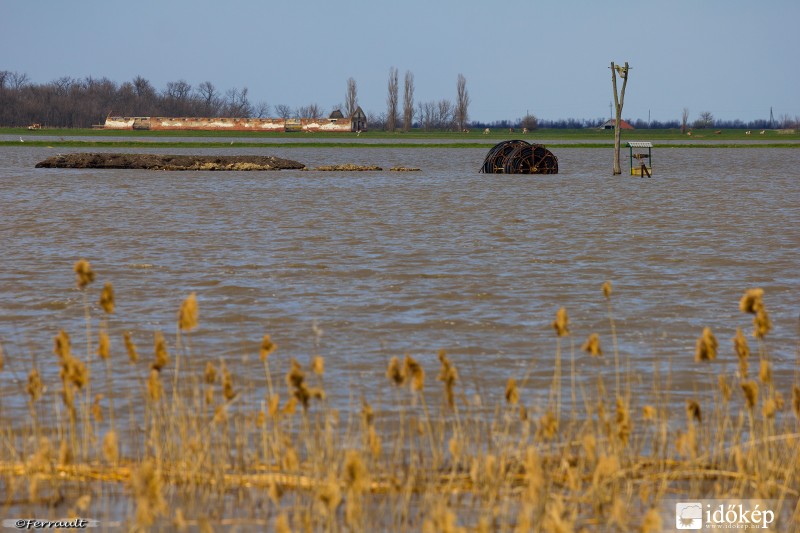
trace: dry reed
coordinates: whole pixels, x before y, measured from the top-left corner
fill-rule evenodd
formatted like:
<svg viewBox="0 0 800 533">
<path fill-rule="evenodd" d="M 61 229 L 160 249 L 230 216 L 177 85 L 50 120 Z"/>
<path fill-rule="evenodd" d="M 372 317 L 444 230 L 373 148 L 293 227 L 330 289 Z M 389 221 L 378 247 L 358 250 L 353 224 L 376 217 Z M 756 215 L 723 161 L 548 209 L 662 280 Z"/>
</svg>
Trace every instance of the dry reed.
<svg viewBox="0 0 800 533">
<path fill-rule="evenodd" d="M 199 328 L 197 298 L 191 293 L 178 312 L 176 346 L 155 331 L 153 361 L 140 363 L 132 333 L 107 320 L 115 306 L 112 285 L 106 282 L 98 301 L 104 313 L 94 353 L 106 362 L 107 383 L 94 383 L 96 394 L 79 397 L 93 382 L 90 367 L 73 354 L 72 338 L 62 329 L 52 340 L 59 371 L 57 378 L 34 364 L 20 369 L 21 412 L 4 401 L 0 409 L 4 439 L 0 457 L 0 483 L 9 509 L 41 511 L 62 499 L 72 511 L 116 522 L 130 529 L 219 530 L 234 524 L 242 530 L 309 531 L 419 530 L 424 531 L 661 531 L 666 516 L 662 502 L 681 495 L 697 498 L 768 498 L 786 503 L 780 519 L 785 530 L 798 528 L 791 508 L 800 496 L 797 468 L 800 464 L 800 383 L 782 392 L 778 362 L 770 359 L 765 340 L 772 326 L 760 288 L 747 291 L 739 304 L 741 311 L 755 315 L 753 336 L 759 343 L 758 379 L 748 379 L 749 348 L 745 334 L 736 328 L 732 354 L 720 353 L 715 335 L 706 327 L 695 345 L 695 360 L 716 371 L 716 385 L 676 407 L 659 375 L 654 375 L 652 393 L 630 394 L 631 369 L 620 367 L 611 303 L 612 285 L 606 281 L 602 291 L 608 305 L 615 355 L 616 390 L 607 392 L 601 375 L 577 382 L 577 368 L 599 368 L 600 335 L 592 332 L 572 360 L 570 380 L 561 380 L 561 342 L 575 327 L 561 307 L 552 323 L 557 343 L 550 389 L 540 383 L 527 387 L 527 376 L 511 376 L 495 391 L 465 395 L 468 384 L 455 368 L 460 358 L 438 351 L 441 406 L 427 405 L 424 358 L 390 357 L 385 373 L 393 407 L 383 398 L 361 398 L 345 419 L 325 398 L 325 359 L 316 353 L 322 332 L 315 324 L 315 351 L 306 370 L 296 359 L 280 354 L 270 335 L 263 335 L 258 351 L 264 373 L 239 368 L 234 360 L 206 361 L 178 375 L 178 356 L 184 349 L 180 336 Z M 95 277 L 87 261 L 79 261 L 74 267 L 79 288 L 86 293 Z M 130 367 L 115 367 L 111 339 L 122 333 Z M 115 389 L 110 372 L 124 371 L 137 377 L 124 395 Z M 284 382 L 272 383 L 269 362 L 276 359 L 287 369 Z M 732 374 L 707 362 L 735 355 L 738 365 Z M 561 388 L 572 388 L 573 408 L 561 407 Z M 163 379 L 182 383 L 170 399 L 164 394 Z M 5 372 L 19 362 L 0 353 L 0 371 Z M 118 424 L 113 417 L 114 400 L 124 404 Z M 578 393 L 585 405 L 584 414 L 577 410 Z M 550 400 L 537 403 L 532 392 Z M 629 385 L 622 395 L 621 379 Z"/>
</svg>

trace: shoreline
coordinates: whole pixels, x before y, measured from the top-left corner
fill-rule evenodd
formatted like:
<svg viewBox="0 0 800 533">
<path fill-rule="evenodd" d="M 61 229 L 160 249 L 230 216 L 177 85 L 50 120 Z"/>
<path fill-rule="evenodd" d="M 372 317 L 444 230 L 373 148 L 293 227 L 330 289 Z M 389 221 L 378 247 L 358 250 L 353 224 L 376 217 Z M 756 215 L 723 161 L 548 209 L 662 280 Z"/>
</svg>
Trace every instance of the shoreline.
<svg viewBox="0 0 800 533">
<path fill-rule="evenodd" d="M 240 142 L 201 142 L 143 141 L 51 141 L 27 140 L 21 141 L 0 140 L 1 147 L 77 148 L 204 148 L 225 149 L 248 148 L 398 148 L 433 149 L 451 148 L 456 149 L 488 149 L 496 144 L 496 138 L 486 142 L 429 142 L 425 143 L 411 142 L 328 142 L 324 141 L 294 142 L 254 142 L 250 141 Z M 722 142 L 718 143 L 704 142 L 695 144 L 670 142 L 654 143 L 659 149 L 712 149 L 716 148 L 753 149 L 773 148 L 782 149 L 800 149 L 800 142 L 790 142 L 738 143 Z M 585 148 L 604 149 L 613 148 L 613 142 L 579 142 L 562 142 L 546 143 L 547 148 Z"/>
<path fill-rule="evenodd" d="M 468 132 L 428 131 L 414 130 L 407 132 L 366 131 L 358 134 L 320 132 L 306 133 L 284 133 L 249 131 L 209 131 L 187 130 L 154 131 L 56 128 L 34 130 L 0 127 L 0 146 L 71 147 L 100 148 L 226 148 L 425 148 L 476 148 L 487 149 L 504 140 L 517 139 L 554 148 L 608 148 L 614 145 L 613 130 L 579 129 L 538 129 L 526 133 L 501 128 L 493 129 L 487 134 L 477 128 Z M 767 130 L 765 134 L 747 135 L 746 131 L 738 129 L 710 130 L 693 130 L 690 136 L 672 128 L 622 131 L 622 145 L 629 141 L 649 141 L 659 148 L 800 148 L 800 133 L 780 133 L 776 130 Z"/>
</svg>

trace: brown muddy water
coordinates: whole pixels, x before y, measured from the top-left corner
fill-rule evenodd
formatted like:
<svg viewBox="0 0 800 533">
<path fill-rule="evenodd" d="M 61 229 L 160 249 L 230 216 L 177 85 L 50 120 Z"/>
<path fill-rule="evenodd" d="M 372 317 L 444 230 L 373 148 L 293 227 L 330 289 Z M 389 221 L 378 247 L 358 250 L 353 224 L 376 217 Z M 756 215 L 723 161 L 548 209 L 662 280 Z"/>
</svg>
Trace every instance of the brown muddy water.
<svg viewBox="0 0 800 533">
<path fill-rule="evenodd" d="M 750 334 L 752 316 L 739 313 L 738 302 L 746 288 L 761 287 L 775 328 L 766 338 L 779 386 L 792 382 L 797 348 L 800 283 L 800 151 L 789 149 L 656 149 L 654 179 L 611 175 L 611 149 L 557 148 L 561 174 L 546 176 L 479 175 L 485 149 L 364 149 L 270 148 L 267 154 L 298 160 L 309 166 L 343 163 L 414 166 L 422 172 L 156 172 L 152 171 L 33 169 L 37 162 L 66 149 L 0 148 L 0 337 L 10 371 L 0 374 L 6 409 L 24 400 L 24 380 L 34 358 L 41 363 L 52 358 L 52 338 L 62 327 L 71 334 L 77 354 L 85 342 L 83 297 L 75 287 L 72 265 L 79 257 L 89 260 L 99 276 L 89 295 L 95 316 L 101 316 L 96 303 L 103 281 L 113 281 L 118 307 L 110 322 L 113 356 L 125 360 L 121 331 L 131 330 L 143 356 L 149 359 L 154 330 L 174 333 L 176 310 L 190 291 L 198 294 L 201 327 L 191 336 L 193 365 L 224 358 L 263 377 L 257 349 L 266 332 L 280 347 L 272 357 L 281 373 L 292 356 L 304 363 L 316 352 L 326 358 L 326 388 L 332 401 L 343 405 L 382 388 L 388 358 L 410 352 L 427 368 L 435 388 L 436 352 L 443 347 L 459 368 L 465 390 L 501 398 L 507 377 L 521 375 L 533 363 L 533 378 L 523 392 L 523 402 L 545 394 L 552 377 L 556 338 L 550 325 L 560 305 L 569 312 L 574 350 L 579 380 L 592 380 L 598 369 L 578 349 L 589 333 L 599 332 L 606 356 L 598 368 L 613 375 L 612 339 L 601 284 L 613 281 L 613 311 L 622 355 L 630 357 L 638 388 L 649 389 L 654 368 L 673 374 L 673 394 L 698 394 L 709 381 L 693 361 L 695 340 L 708 325 L 720 341 L 719 365 L 736 366 L 731 340 L 738 326 Z M 213 153 L 202 149 L 163 149 L 161 153 Z M 44 366 L 45 379 L 54 380 L 57 364 Z M 134 384 L 115 379 L 121 395 Z M 265 154 L 261 149 L 239 149 L 236 154 Z"/>
</svg>

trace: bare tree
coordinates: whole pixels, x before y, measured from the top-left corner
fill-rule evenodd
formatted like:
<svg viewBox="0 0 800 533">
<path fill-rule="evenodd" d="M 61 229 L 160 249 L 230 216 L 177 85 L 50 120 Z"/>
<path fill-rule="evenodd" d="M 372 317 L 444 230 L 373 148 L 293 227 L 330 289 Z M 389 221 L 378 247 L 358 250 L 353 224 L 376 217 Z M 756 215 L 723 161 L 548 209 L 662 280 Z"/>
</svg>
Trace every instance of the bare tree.
<svg viewBox="0 0 800 533">
<path fill-rule="evenodd" d="M 684 107 L 682 111 L 681 122 L 681 133 L 684 134 L 687 132 L 687 128 L 689 113 L 689 109 L 685 107 Z"/>
<path fill-rule="evenodd" d="M 155 90 L 149 81 L 141 76 L 136 76 L 132 82 L 136 93 L 137 97 L 142 98 L 151 98 L 155 96 Z"/>
<path fill-rule="evenodd" d="M 62 96 L 68 94 L 69 91 L 73 83 L 73 81 L 69 76 L 65 76 L 52 81 L 51 84 L 55 89 L 56 93 Z"/>
<path fill-rule="evenodd" d="M 520 125 L 523 128 L 525 128 L 530 131 L 534 130 L 538 128 L 538 118 L 534 115 L 529 113 L 521 120 Z"/>
<path fill-rule="evenodd" d="M 270 111 L 270 107 L 268 103 L 263 101 L 260 101 L 254 106 L 253 111 L 253 116 L 256 118 L 268 118 Z"/>
<path fill-rule="evenodd" d="M 230 89 L 226 92 L 225 107 L 226 115 L 230 117 L 243 118 L 247 118 L 251 116 L 253 112 L 253 108 L 249 101 L 248 94 L 248 89 L 245 87 L 240 90 L 234 88 Z"/>
<path fill-rule="evenodd" d="M 452 103 L 452 102 L 446 99 L 442 99 L 436 104 L 435 127 L 441 129 L 450 129 L 454 123 L 454 114 L 455 108 Z"/>
<path fill-rule="evenodd" d="M 204 113 L 208 116 L 218 114 L 220 106 L 220 98 L 217 90 L 213 84 L 209 81 L 205 81 L 200 84 L 197 89 L 197 97 L 204 109 Z"/>
<path fill-rule="evenodd" d="M 175 82 L 168 82 L 164 94 L 164 100 L 165 110 L 168 115 L 179 115 L 183 116 L 191 114 L 189 98 L 191 91 L 191 85 L 183 79 Z"/>
<path fill-rule="evenodd" d="M 289 119 L 292 115 L 292 111 L 289 105 L 284 104 L 280 104 L 275 106 L 275 111 L 278 117 L 284 119 Z"/>
<path fill-rule="evenodd" d="M 322 118 L 325 112 L 323 108 L 316 103 L 311 103 L 308 107 L 308 117 L 317 119 L 318 118 Z"/>
<path fill-rule="evenodd" d="M 387 124 L 387 117 L 385 113 L 381 113 L 377 114 L 373 112 L 367 112 L 367 122 L 371 128 L 376 129 L 388 129 Z"/>
<path fill-rule="evenodd" d="M 208 104 L 210 104 L 217 95 L 217 90 L 211 81 L 206 81 L 199 84 L 197 88 L 197 93 L 201 100 Z"/>
<path fill-rule="evenodd" d="M 620 140 L 621 132 L 620 125 L 624 100 L 625 91 L 627 83 L 629 70 L 629 66 L 626 61 L 623 68 L 611 61 L 611 66 L 615 108 L 614 148 L 613 176 L 621 174 L 620 159 Z M 617 73 L 623 80 L 621 91 L 618 95 L 617 88 Z"/>
<path fill-rule="evenodd" d="M 133 84 L 129 80 L 121 84 L 117 93 L 116 99 L 118 108 L 122 113 L 123 115 L 127 116 L 136 115 L 133 111 L 135 109 L 137 101 Z"/>
<path fill-rule="evenodd" d="M 313 119 L 321 118 L 323 114 L 322 108 L 316 103 L 312 103 L 307 106 L 299 106 L 295 112 L 295 118 L 315 118 Z"/>
<path fill-rule="evenodd" d="M 168 98 L 172 98 L 176 100 L 187 100 L 191 92 L 191 85 L 183 79 L 175 82 L 168 82 L 166 87 L 165 94 Z"/>
<path fill-rule="evenodd" d="M 394 132 L 396 128 L 398 117 L 398 109 L 399 99 L 398 94 L 399 90 L 398 77 L 398 72 L 395 67 L 391 67 L 388 82 L 387 108 L 386 121 L 386 129 L 391 132 Z"/>
<path fill-rule="evenodd" d="M 457 100 L 454 113 L 454 119 L 458 126 L 459 131 L 463 131 L 466 129 L 468 118 L 468 109 L 470 102 L 470 98 L 466 86 L 466 78 L 461 74 L 459 74 L 457 84 Z"/>
<path fill-rule="evenodd" d="M 436 103 L 432 101 L 427 102 L 419 102 L 417 114 L 421 128 L 426 132 L 433 128 L 436 118 Z"/>
<path fill-rule="evenodd" d="M 433 129 L 449 129 L 453 127 L 454 106 L 451 101 L 444 99 L 437 101 L 419 102 L 417 113 L 420 124 L 424 131 L 429 131 Z"/>
<path fill-rule="evenodd" d="M 352 117 L 356 110 L 358 106 L 357 93 L 357 87 L 355 79 L 351 77 L 347 81 L 347 90 L 345 98 L 345 113 L 346 117 Z"/>
<path fill-rule="evenodd" d="M 410 131 L 413 123 L 414 111 L 414 74 L 410 71 L 405 72 L 404 85 L 403 119 L 403 130 L 406 132 Z"/>
<path fill-rule="evenodd" d="M 27 73 L 11 72 L 7 73 L 8 78 L 7 82 L 10 87 L 17 90 L 23 88 L 29 84 L 29 79 Z"/>
<path fill-rule="evenodd" d="M 150 115 L 157 111 L 157 102 L 159 98 L 155 89 L 149 81 L 141 76 L 137 76 L 132 80 L 133 90 L 135 96 L 133 109 L 127 111 L 135 116 L 145 116 Z"/>
<path fill-rule="evenodd" d="M 699 113 L 699 119 L 695 123 L 695 127 L 700 128 L 706 128 L 712 126 L 714 122 L 714 118 L 712 113 L 708 111 Z"/>
</svg>

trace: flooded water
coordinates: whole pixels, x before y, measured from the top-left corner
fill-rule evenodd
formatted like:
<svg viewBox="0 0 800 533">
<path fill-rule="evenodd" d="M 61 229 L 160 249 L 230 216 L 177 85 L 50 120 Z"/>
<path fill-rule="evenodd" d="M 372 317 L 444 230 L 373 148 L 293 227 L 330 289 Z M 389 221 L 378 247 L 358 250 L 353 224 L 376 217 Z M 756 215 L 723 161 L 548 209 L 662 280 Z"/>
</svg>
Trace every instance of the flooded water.
<svg viewBox="0 0 800 533">
<path fill-rule="evenodd" d="M 561 305 L 569 312 L 579 379 L 592 380 L 598 371 L 613 374 L 612 338 L 601 284 L 613 281 L 613 313 L 623 357 L 629 355 L 641 388 L 649 390 L 654 365 L 672 370 L 675 394 L 692 393 L 709 382 L 693 361 L 695 340 L 708 325 L 720 341 L 720 365 L 736 366 L 731 340 L 737 326 L 750 334 L 752 317 L 738 312 L 738 302 L 746 288 L 762 287 L 774 327 L 766 341 L 779 383 L 791 383 L 797 346 L 800 285 L 800 151 L 789 149 L 661 149 L 654 147 L 655 178 L 611 177 L 611 149 L 558 148 L 560 174 L 544 176 L 479 175 L 485 149 L 326 148 L 291 147 L 267 150 L 269 154 L 301 161 L 310 167 L 340 163 L 414 166 L 421 172 L 330 173 L 310 171 L 252 172 L 176 172 L 33 169 L 36 162 L 68 149 L 0 148 L 0 337 L 12 375 L 1 377 L 4 393 L 19 392 L 33 358 L 52 359 L 52 337 L 63 327 L 72 335 L 76 353 L 85 341 L 83 295 L 75 288 L 72 264 L 81 257 L 89 260 L 99 276 L 88 297 L 95 310 L 102 282 L 113 281 L 118 307 L 110 322 L 114 356 L 125 360 L 121 331 L 131 330 L 144 358 L 149 358 L 154 330 L 174 334 L 176 310 L 190 291 L 198 294 L 201 327 L 191 337 L 193 365 L 223 358 L 259 373 L 258 345 L 267 332 L 280 347 L 272 357 L 284 371 L 291 356 L 305 364 L 316 351 L 326 358 L 326 388 L 336 402 L 380 389 L 389 357 L 411 353 L 423 363 L 435 388 L 436 352 L 443 347 L 458 367 L 466 390 L 499 396 L 508 377 L 520 378 L 533 362 L 529 394 L 549 384 L 557 341 L 550 324 Z M 599 332 L 606 356 L 599 364 L 578 351 L 591 332 Z M 264 154 L 264 150 L 231 148 L 230 154 Z M 214 153 L 210 150 L 164 149 L 151 152 Z"/>
</svg>

